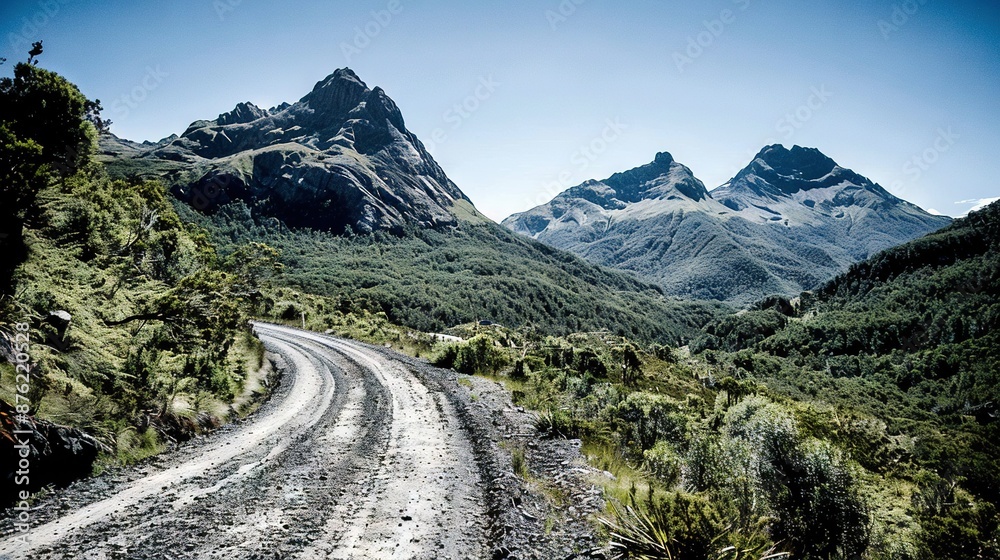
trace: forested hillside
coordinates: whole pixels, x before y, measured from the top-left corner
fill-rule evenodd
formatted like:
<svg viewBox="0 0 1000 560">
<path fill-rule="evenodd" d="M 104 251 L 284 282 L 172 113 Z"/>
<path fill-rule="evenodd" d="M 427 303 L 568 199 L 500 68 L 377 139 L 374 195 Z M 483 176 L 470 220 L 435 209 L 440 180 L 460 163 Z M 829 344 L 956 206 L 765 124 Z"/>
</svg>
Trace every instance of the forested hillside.
<svg viewBox="0 0 1000 560">
<path fill-rule="evenodd" d="M 344 310 L 360 309 L 385 313 L 391 322 L 430 333 L 471 321 L 491 321 L 514 327 L 532 327 L 550 335 L 587 331 L 607 331 L 646 342 L 677 344 L 696 335 L 703 325 L 728 311 L 722 304 L 683 301 L 665 296 L 660 289 L 625 274 L 590 265 L 576 256 L 515 235 L 494 224 L 463 222 L 455 228 L 434 229 L 411 227 L 399 234 L 383 232 L 343 236 L 305 230 L 290 230 L 272 221 L 260 223 L 241 204 L 234 204 L 208 218 L 183 205 L 177 207 L 185 218 L 202 225 L 225 252 L 246 243 L 263 242 L 280 250 L 285 269 L 282 281 L 303 291 L 336 298 Z"/>
<path fill-rule="evenodd" d="M 736 377 L 760 380 L 781 393 L 805 401 L 823 402 L 873 415 L 885 423 L 884 441 L 899 441 L 894 451 L 877 445 L 857 445 L 850 451 L 864 465 L 894 473 L 934 492 L 934 503 L 914 501 L 915 514 L 941 550 L 966 551 L 938 557 L 976 558 L 977 539 L 987 539 L 996 526 L 995 509 L 1000 502 L 1000 424 L 997 419 L 1000 402 L 1000 205 L 994 204 L 934 234 L 884 252 L 864 262 L 797 302 L 772 298 L 754 310 L 711 324 L 691 348 L 710 362 L 720 364 Z M 842 437 L 839 429 L 829 436 Z"/>
<path fill-rule="evenodd" d="M 81 428 L 96 437 L 96 445 L 110 462 L 128 462 L 157 451 L 172 439 L 182 439 L 214 427 L 246 406 L 262 380 L 254 377 L 263 365 L 262 347 L 251 335 L 247 322 L 258 299 L 260 283 L 277 270 L 274 250 L 258 244 L 235 248 L 225 260 L 219 257 L 205 233 L 180 221 L 163 186 L 153 181 L 112 180 L 93 159 L 97 135 L 105 123 L 99 118 L 100 102 L 90 102 L 67 80 L 34 64 L 17 64 L 12 77 L 0 80 L 0 169 L 2 176 L 3 247 L 4 263 L 0 308 L 0 399 L 15 408 L 4 407 L 2 432 L 46 421 Z M 51 480 L 42 472 L 50 471 L 63 480 L 90 472 L 93 455 L 59 455 L 62 442 L 34 440 L 35 489 Z M 18 462 L 4 459 L 3 476 Z"/>
</svg>

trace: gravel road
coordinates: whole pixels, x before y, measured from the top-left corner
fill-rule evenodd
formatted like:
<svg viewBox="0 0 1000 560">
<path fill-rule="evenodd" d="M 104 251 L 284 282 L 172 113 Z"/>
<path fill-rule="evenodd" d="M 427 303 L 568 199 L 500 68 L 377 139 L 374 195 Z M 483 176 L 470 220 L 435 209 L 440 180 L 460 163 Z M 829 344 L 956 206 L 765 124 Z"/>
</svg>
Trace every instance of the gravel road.
<svg viewBox="0 0 1000 560">
<path fill-rule="evenodd" d="M 383 348 L 275 325 L 255 324 L 255 329 L 283 377 L 269 399 L 251 416 L 129 468 L 117 468 L 39 498 L 32 508 L 27 543 L 14 538 L 13 509 L 0 514 L 0 560 L 223 559 L 446 559 L 537 560 L 606 558 L 593 529 L 604 502 L 597 480 L 605 475 L 588 466 L 580 455 L 578 441 L 543 439 L 536 433 L 534 415 L 512 404 L 509 393 L 495 381 L 456 374 Z M 514 474 L 512 451 L 524 457 L 528 478 Z"/>
<path fill-rule="evenodd" d="M 334 558 L 488 558 L 483 485 L 470 439 L 446 397 L 428 390 L 405 366 L 363 345 L 283 327 L 259 324 L 256 330 L 268 349 L 283 358 L 284 378 L 273 396 L 252 418 L 184 447 L 146 466 L 140 474 L 93 493 L 97 499 L 71 497 L 32 530 L 25 544 L 9 538 L 0 542 L 0 558 L 64 559 L 161 558 Z"/>
</svg>

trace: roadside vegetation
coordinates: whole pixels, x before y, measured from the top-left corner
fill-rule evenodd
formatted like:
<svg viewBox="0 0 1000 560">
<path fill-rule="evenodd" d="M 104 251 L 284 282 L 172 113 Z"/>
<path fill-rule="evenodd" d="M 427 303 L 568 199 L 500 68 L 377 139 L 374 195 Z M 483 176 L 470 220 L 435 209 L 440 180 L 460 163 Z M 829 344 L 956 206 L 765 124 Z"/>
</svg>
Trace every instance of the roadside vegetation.
<svg viewBox="0 0 1000 560">
<path fill-rule="evenodd" d="M 204 231 L 179 219 L 164 187 L 155 181 L 112 179 L 94 159 L 97 137 L 108 124 L 100 118 L 100 103 L 87 100 L 73 84 L 36 64 L 42 46 L 36 43 L 31 62 L 16 64 L 12 77 L 0 79 L 0 207 L 4 261 L 0 277 L 0 350 L 5 358 L 0 365 L 0 400 L 25 406 L 22 411 L 37 419 L 82 428 L 97 438 L 106 449 L 100 464 L 128 463 L 150 455 L 170 443 L 213 428 L 252 407 L 252 393 L 264 390 L 266 367 L 261 344 L 252 335 L 248 323 L 263 286 L 280 268 L 275 250 L 261 244 L 246 244 L 220 257 Z M 14 367 L 18 354 L 26 354 L 31 374 L 17 380 Z M 28 325 L 28 345 L 15 344 L 19 325 Z"/>
<path fill-rule="evenodd" d="M 444 343 L 392 323 L 385 314 L 340 309 L 328 299 L 284 293 L 307 317 L 307 326 L 392 346 L 462 373 L 500 379 L 511 391 L 516 403 L 536 412 L 538 429 L 549 437 L 582 438 L 589 462 L 615 476 L 601 481 L 610 499 L 604 526 L 615 549 L 625 558 L 807 558 L 936 559 L 997 558 L 1000 553 L 997 508 L 997 370 L 997 246 L 1000 206 L 995 205 L 936 234 L 874 257 L 814 293 L 793 301 L 772 297 L 751 310 L 712 322 L 686 347 L 638 343 L 612 332 L 552 336 L 533 329 L 471 323 L 444 331 L 463 340 Z"/>
<path fill-rule="evenodd" d="M 660 289 L 621 273 L 591 265 L 568 253 L 552 249 L 493 224 L 464 223 L 453 229 L 422 229 L 414 227 L 398 233 L 378 232 L 362 235 L 336 235 L 319 231 L 290 230 L 272 219 L 259 219 L 242 203 L 230 204 L 208 217 L 181 203 L 176 204 L 181 217 L 206 229 L 223 254 L 249 242 L 264 243 L 280 251 L 284 268 L 283 285 L 307 293 L 329 297 L 349 308 L 384 314 L 390 322 L 424 332 L 438 332 L 454 325 L 486 320 L 514 327 L 532 327 L 543 332 L 560 335 L 605 329 L 640 341 L 678 344 L 698 334 L 703 325 L 730 312 L 729 307 L 716 303 L 685 301 L 665 296 Z"/>
<path fill-rule="evenodd" d="M 684 351 L 659 345 L 642 346 L 607 332 L 558 337 L 493 325 L 467 324 L 446 330 L 462 342 L 436 342 L 431 336 L 395 326 L 383 316 L 356 312 L 343 313 L 324 299 L 281 289 L 272 310 L 294 308 L 296 313 L 271 312 L 270 320 L 301 326 L 301 311 L 306 311 L 306 327 L 386 345 L 428 359 L 436 365 L 499 380 L 512 392 L 514 403 L 536 412 L 538 430 L 547 438 L 581 438 L 588 461 L 613 476 L 599 480 L 610 499 L 605 522 L 608 537 L 624 558 L 850 558 L 871 552 L 880 547 L 920 550 L 913 537 L 919 526 L 902 512 L 909 511 L 912 486 L 861 466 L 827 433 L 840 421 L 836 408 L 797 402 L 751 380 L 725 377 L 721 368 L 686 355 Z M 887 507 L 900 518 L 878 523 L 879 507 Z M 858 442 L 870 436 L 866 431 L 857 433 Z M 528 472 L 521 456 L 520 470 Z M 870 497 L 878 494 L 881 505 Z"/>
<path fill-rule="evenodd" d="M 751 311 L 712 323 L 690 346 L 701 359 L 741 379 L 751 379 L 796 402 L 823 403 L 834 410 L 838 421 L 832 426 L 815 425 L 813 431 L 836 443 L 867 469 L 899 481 L 896 487 L 910 498 L 909 507 L 902 510 L 914 526 L 915 548 L 926 558 L 997 558 L 997 508 L 1000 503 L 1000 351 L 1000 205 L 994 204 L 931 235 L 887 251 L 857 265 L 822 288 L 793 302 L 774 297 Z"/>
</svg>

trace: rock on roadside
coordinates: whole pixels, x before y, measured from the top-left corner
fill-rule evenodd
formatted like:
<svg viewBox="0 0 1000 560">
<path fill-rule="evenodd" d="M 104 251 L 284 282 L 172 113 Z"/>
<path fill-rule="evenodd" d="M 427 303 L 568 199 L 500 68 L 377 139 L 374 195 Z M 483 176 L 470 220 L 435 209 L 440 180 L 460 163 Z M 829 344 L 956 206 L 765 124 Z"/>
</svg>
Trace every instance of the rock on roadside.
<svg viewBox="0 0 1000 560">
<path fill-rule="evenodd" d="M 107 448 L 93 437 L 79 429 L 62 426 L 25 415 L 19 415 L 14 406 L 0 399 L 0 478 L 4 483 L 4 490 L 0 497 L 0 506 L 6 507 L 14 504 L 19 490 L 37 491 L 50 484 L 64 486 L 79 478 L 90 476 L 96 457 Z M 23 470 L 19 466 L 23 458 L 29 468 Z M 20 480 L 26 481 L 28 485 L 20 484 Z"/>
</svg>

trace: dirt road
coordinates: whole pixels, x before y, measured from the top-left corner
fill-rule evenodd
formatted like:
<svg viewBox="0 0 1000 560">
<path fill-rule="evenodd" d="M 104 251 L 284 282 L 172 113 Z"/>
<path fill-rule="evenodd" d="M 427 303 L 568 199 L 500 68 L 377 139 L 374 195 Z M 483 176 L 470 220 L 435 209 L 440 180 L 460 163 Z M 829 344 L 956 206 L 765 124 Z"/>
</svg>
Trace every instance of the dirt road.
<svg viewBox="0 0 1000 560">
<path fill-rule="evenodd" d="M 429 390 L 405 365 L 363 345 L 263 323 L 256 330 L 270 351 L 283 356 L 285 373 L 281 385 L 269 401 L 250 418 L 147 464 L 139 474 L 94 494 L 93 499 L 64 501 L 64 509 L 42 521 L 28 534 L 27 544 L 8 538 L 0 542 L 0 558 L 64 559 L 134 559 L 414 558 L 489 558 L 485 488 L 471 441 L 450 401 L 441 393 Z"/>
</svg>

